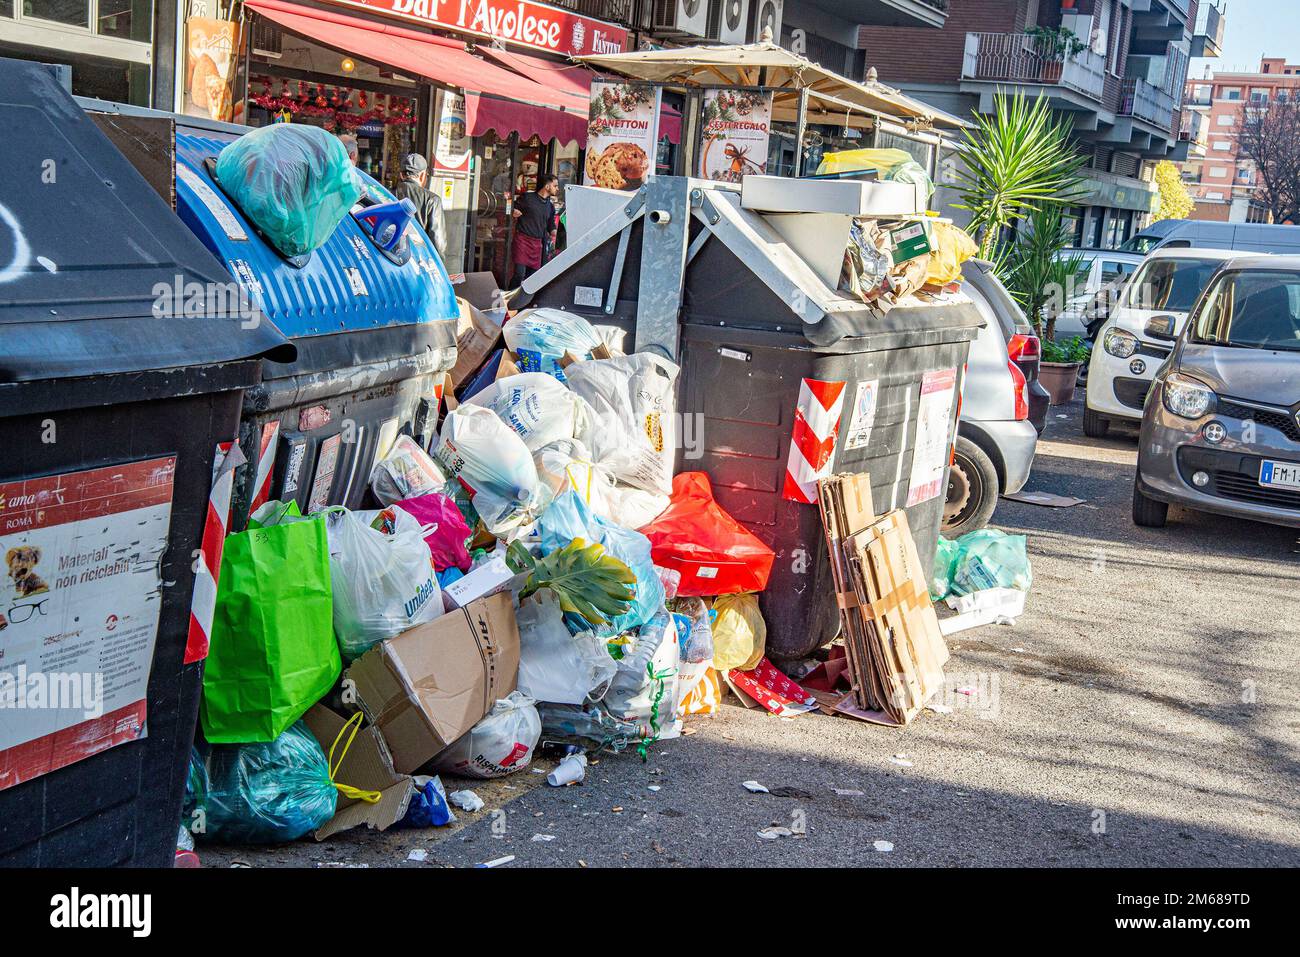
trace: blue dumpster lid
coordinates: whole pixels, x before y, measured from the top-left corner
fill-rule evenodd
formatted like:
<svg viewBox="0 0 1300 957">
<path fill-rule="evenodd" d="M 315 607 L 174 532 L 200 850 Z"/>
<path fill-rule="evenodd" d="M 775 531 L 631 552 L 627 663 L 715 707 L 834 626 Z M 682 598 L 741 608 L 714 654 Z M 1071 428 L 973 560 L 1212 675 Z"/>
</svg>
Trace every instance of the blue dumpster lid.
<svg viewBox="0 0 1300 957">
<path fill-rule="evenodd" d="M 5 131 L 5 148 L 0 157 L 0 383 L 200 366 L 259 357 L 291 362 L 297 351 L 270 321 L 249 304 L 247 296 L 59 84 L 51 70 L 39 64 L 0 58 L 0 128 Z"/>
</svg>

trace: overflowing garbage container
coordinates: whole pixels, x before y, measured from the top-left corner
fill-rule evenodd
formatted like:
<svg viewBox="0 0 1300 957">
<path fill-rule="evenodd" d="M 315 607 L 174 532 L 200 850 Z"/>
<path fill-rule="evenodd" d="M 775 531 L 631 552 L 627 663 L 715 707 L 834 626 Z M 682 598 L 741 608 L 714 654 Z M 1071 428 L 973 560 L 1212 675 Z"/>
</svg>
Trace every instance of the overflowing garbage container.
<svg viewBox="0 0 1300 957">
<path fill-rule="evenodd" d="M 890 183 L 746 177 L 743 188 L 674 177 L 657 177 L 635 194 L 581 187 L 569 191 L 570 240 L 569 249 L 525 282 L 519 304 L 568 311 L 621 333 L 628 346 L 659 351 L 681 364 L 676 426 L 677 468 L 708 472 L 718 502 L 777 553 L 769 584 L 760 597 L 772 658 L 787 660 L 806 656 L 835 637 L 841 625 L 816 495 L 816 481 L 832 473 L 868 473 L 878 509 L 905 508 L 922 564 L 929 569 L 938 539 L 967 351 L 983 321 L 967 297 L 950 289 L 916 295 L 885 295 L 870 303 L 842 288 L 841 275 L 864 220 L 908 216 L 930 232 L 907 190 Z"/>
<path fill-rule="evenodd" d="M 326 505 L 360 506 L 374 466 L 404 434 L 426 447 L 435 433 L 445 374 L 455 365 L 458 306 L 448 275 L 431 241 L 382 184 L 351 166 L 337 137 L 313 127 L 259 130 L 111 104 L 82 103 L 149 180 L 171 187 L 177 214 L 260 308 L 299 348 L 295 362 L 267 362 L 261 384 L 246 395 L 239 440 L 248 463 L 236 476 L 233 528 L 244 528 L 250 512 L 269 499 L 295 500 L 304 512 Z M 257 148 L 271 134 L 294 134 L 296 141 L 274 152 Z M 287 158 L 310 174 L 306 181 L 277 173 Z M 314 219 L 333 199 L 344 213 Z M 354 180 L 361 188 L 353 199 L 347 188 Z M 296 206 L 291 195 L 295 186 L 302 194 Z"/>
<path fill-rule="evenodd" d="M 210 531 L 214 476 L 227 466 L 245 393 L 259 383 L 263 361 L 292 363 L 296 351 L 265 316 L 241 309 L 229 277 L 42 65 L 0 58 L 0 121 L 6 131 L 0 213 L 0 416 L 0 554 L 6 561 L 0 597 L 0 866 L 171 866 L 198 703 L 205 618 L 192 619 L 195 593 L 210 588 L 204 550 L 223 530 Z"/>
</svg>

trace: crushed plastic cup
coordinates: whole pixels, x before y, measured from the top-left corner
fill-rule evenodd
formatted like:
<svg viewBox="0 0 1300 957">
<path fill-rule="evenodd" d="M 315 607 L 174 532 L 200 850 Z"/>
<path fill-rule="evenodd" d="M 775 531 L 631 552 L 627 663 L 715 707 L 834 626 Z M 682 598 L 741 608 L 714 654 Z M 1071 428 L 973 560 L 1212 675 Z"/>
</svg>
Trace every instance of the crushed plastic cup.
<svg viewBox="0 0 1300 957">
<path fill-rule="evenodd" d="M 547 784 L 553 787 L 558 787 L 580 782 L 584 780 L 587 764 L 587 756 L 583 753 L 573 753 L 565 757 L 556 768 L 547 777 Z"/>
</svg>

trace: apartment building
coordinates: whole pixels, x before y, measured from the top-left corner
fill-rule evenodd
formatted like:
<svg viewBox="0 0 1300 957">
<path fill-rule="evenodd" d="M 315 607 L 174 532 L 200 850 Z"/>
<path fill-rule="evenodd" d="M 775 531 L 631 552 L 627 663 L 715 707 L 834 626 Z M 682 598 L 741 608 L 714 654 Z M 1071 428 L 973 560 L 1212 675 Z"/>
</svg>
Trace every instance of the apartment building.
<svg viewBox="0 0 1300 957">
<path fill-rule="evenodd" d="M 1268 208 L 1257 198 L 1258 180 L 1255 165 L 1240 149 L 1240 135 L 1243 123 L 1251 113 L 1268 109 L 1271 104 L 1300 94 L 1300 65 L 1276 58 L 1262 58 L 1258 72 L 1216 72 L 1188 81 L 1182 120 L 1184 138 L 1190 146 L 1183 170 L 1184 180 L 1196 203 L 1194 218 L 1226 222 L 1269 222 Z"/>
<path fill-rule="evenodd" d="M 1085 201 L 1073 211 L 1080 246 L 1116 247 L 1143 226 L 1159 200 L 1150 178 L 1155 161 L 1180 157 L 1181 108 L 1190 57 L 1218 56 L 1224 20 L 1216 4 L 1194 0 L 949 0 L 947 22 L 938 34 L 913 27 L 862 26 L 858 34 L 867 59 L 883 81 L 955 114 L 992 111 L 995 93 L 1002 91 L 1048 96 L 1053 109 L 1072 120 L 1076 148 L 1088 158 Z"/>
</svg>

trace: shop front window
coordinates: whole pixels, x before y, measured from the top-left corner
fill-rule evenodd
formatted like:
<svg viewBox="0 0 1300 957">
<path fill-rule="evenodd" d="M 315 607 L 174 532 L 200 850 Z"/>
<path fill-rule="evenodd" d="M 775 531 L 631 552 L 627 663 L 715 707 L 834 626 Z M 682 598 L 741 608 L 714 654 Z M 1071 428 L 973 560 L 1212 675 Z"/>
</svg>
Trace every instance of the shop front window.
<svg viewBox="0 0 1300 957">
<path fill-rule="evenodd" d="M 0 18 L 12 18 L 14 14 L 14 7 L 13 0 L 0 0 Z"/>
<path fill-rule="evenodd" d="M 45 20 L 61 24 L 86 28 L 90 28 L 90 0 L 23 0 L 23 17 Z"/>
<path fill-rule="evenodd" d="M 100 35 L 144 42 L 150 42 L 153 11 L 153 0 L 99 0 L 96 30 Z"/>
</svg>

